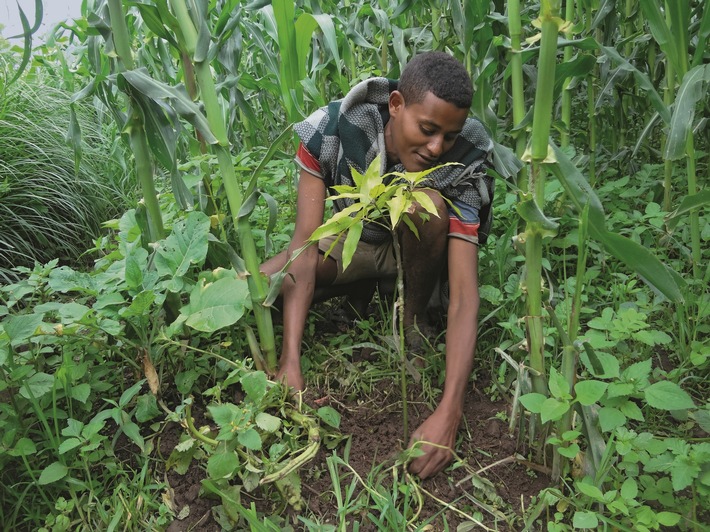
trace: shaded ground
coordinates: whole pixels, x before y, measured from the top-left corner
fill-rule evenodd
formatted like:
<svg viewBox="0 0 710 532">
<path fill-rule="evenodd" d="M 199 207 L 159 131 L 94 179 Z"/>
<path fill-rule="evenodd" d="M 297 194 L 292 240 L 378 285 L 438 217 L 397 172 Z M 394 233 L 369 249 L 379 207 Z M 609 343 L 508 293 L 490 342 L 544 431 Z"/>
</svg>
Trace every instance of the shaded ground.
<svg viewBox="0 0 710 532">
<path fill-rule="evenodd" d="M 348 531 L 357 520 L 361 530 L 379 530 L 367 513 L 378 518 L 381 508 L 370 505 L 357 508 L 356 498 L 363 488 L 353 471 L 368 483 L 387 493 L 394 482 L 399 482 L 400 492 L 414 485 L 410 495 L 420 492 L 422 503 L 411 502 L 408 506 L 417 525 L 431 524 L 430 530 L 456 529 L 457 525 L 473 517 L 494 530 L 516 530 L 521 528 L 522 505 L 527 508 L 531 498 L 547 485 L 548 479 L 516 460 L 516 439 L 509 435 L 507 419 L 508 406 L 505 401 L 492 402 L 482 391 L 485 383 L 480 382 L 467 394 L 462 425 L 457 442 L 456 452 L 460 460 L 449 470 L 425 481 L 406 482 L 406 474 L 397 461 L 403 446 L 402 407 L 399 383 L 389 377 L 378 380 L 368 394 L 353 394 L 351 390 L 341 391 L 335 386 L 307 391 L 305 401 L 315 407 L 330 405 L 341 414 L 341 432 L 351 437 L 333 450 L 322 448 L 314 460 L 301 470 L 302 492 L 308 509 L 298 513 L 320 524 L 338 525 L 338 508 L 327 460 L 335 452 L 341 459 L 346 452 L 350 469 L 342 465 L 337 468 L 343 494 L 352 483 L 356 490 L 350 499 Z M 201 482 L 206 476 L 202 466 L 194 460 L 184 476 L 171 469 L 165 477 L 172 490 L 169 494 L 176 512 L 180 514 L 168 528 L 170 532 L 192 530 L 222 530 L 212 516 L 212 508 L 220 501 L 206 498 L 201 492 Z M 252 501 L 265 515 L 280 514 L 297 530 L 306 528 L 298 516 L 284 513 L 283 503 L 276 502 L 258 491 L 245 495 L 241 503 L 247 507 Z M 411 431 L 431 413 L 422 399 L 424 395 L 419 385 L 409 385 Z M 173 423 L 164 431 L 160 443 L 160 452 L 166 458 L 178 442 L 184 429 Z M 342 325 L 330 322 L 331 331 L 342 330 Z M 400 504 L 405 494 L 393 490 Z M 369 353 L 359 352 L 354 357 L 371 357 Z"/>
</svg>

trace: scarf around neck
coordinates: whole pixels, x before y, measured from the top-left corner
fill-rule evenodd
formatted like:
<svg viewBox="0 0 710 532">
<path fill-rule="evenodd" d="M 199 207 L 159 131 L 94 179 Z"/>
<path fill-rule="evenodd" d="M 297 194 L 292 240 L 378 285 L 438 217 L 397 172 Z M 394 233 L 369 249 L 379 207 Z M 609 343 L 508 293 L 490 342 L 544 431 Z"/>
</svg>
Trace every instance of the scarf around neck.
<svg viewBox="0 0 710 532">
<path fill-rule="evenodd" d="M 398 81 L 377 77 L 360 82 L 341 100 L 336 100 L 316 111 L 303 121 L 296 124 L 294 128 L 304 146 L 320 162 L 322 175 L 327 186 L 340 185 L 354 185 L 350 168 L 354 168 L 363 174 L 377 156 L 381 157 L 381 173 L 396 171 L 403 172 L 405 167 L 400 163 L 388 168 L 384 136 L 384 127 L 389 118 L 388 105 L 390 92 L 397 89 Z M 491 226 L 491 204 L 493 197 L 493 178 L 487 174 L 494 143 L 481 122 L 473 118 L 468 118 L 453 147 L 442 156 L 437 164 L 457 161 L 460 165 L 442 167 L 429 174 L 425 186 L 435 189 L 451 201 L 459 201 L 478 209 L 481 224 L 479 231 L 479 243 L 484 243 Z M 388 238 L 388 231 L 376 224 L 366 224 L 361 237 L 365 242 L 379 243 Z M 343 198 L 334 201 L 333 206 L 336 213 L 351 204 L 353 200 Z"/>
</svg>

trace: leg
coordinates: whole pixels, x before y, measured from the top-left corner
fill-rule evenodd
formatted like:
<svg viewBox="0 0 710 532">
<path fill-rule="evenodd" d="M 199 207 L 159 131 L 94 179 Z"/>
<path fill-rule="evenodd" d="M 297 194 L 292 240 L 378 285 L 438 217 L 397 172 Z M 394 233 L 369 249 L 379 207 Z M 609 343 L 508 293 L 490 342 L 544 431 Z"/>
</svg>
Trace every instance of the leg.
<svg viewBox="0 0 710 532">
<path fill-rule="evenodd" d="M 440 217 L 430 216 L 428 221 L 422 220 L 418 213 L 427 212 L 418 207 L 411 218 L 419 233 L 419 239 L 404 224 L 400 232 L 400 240 L 404 265 L 405 303 L 404 324 L 407 331 L 407 341 L 414 347 L 421 343 L 420 338 L 413 328 L 416 318 L 418 325 L 423 325 L 426 320 L 426 307 L 446 259 L 447 241 L 449 221 L 446 203 L 438 192 L 427 189 L 425 191 L 433 201 Z"/>
</svg>

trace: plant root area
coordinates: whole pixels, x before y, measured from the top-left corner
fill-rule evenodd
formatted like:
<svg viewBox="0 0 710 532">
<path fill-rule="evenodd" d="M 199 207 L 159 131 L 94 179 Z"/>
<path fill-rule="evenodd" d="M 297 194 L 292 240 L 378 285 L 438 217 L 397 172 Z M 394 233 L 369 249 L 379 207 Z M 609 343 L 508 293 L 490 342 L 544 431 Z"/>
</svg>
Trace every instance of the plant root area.
<svg viewBox="0 0 710 532">
<path fill-rule="evenodd" d="M 281 515 L 297 530 L 308 529 L 297 517 L 303 515 L 318 523 L 338 525 L 339 506 L 334 494 L 333 480 L 326 460 L 335 453 L 341 458 L 348 446 L 348 467 L 338 465 L 337 470 L 343 495 L 354 482 L 355 488 L 350 501 L 355 507 L 358 496 L 367 501 L 347 516 L 349 530 L 355 521 L 360 522 L 360 530 L 379 530 L 367 514 L 379 517 L 386 502 L 394 500 L 402 503 L 405 489 L 410 491 L 410 502 L 398 510 L 415 525 L 431 524 L 429 530 L 445 530 L 445 524 L 451 528 L 474 519 L 494 530 L 515 530 L 520 528 L 520 516 L 535 496 L 550 483 L 545 474 L 530 468 L 516 449 L 516 438 L 508 433 L 508 424 L 495 416 L 509 408 L 505 402 L 493 402 L 475 389 L 466 398 L 463 418 L 456 449 L 457 459 L 450 468 L 432 478 L 423 481 L 408 475 L 398 459 L 403 448 L 401 401 L 396 384 L 381 381 L 374 392 L 365 399 L 343 400 L 324 390 L 308 392 L 307 402 L 315 401 L 314 406 L 332 406 L 342 415 L 340 430 L 347 438 L 332 450 L 323 447 L 312 461 L 300 470 L 305 507 L 298 512 L 285 507 L 283 502 L 259 489 L 251 493 L 244 493 L 241 503 L 247 507 L 254 502 L 258 510 L 266 515 Z M 166 475 L 173 507 L 178 515 L 168 528 L 169 532 L 195 530 L 222 530 L 212 516 L 212 508 L 220 501 L 202 494 L 202 480 L 207 477 L 203 466 L 194 460 L 184 476 L 171 469 Z M 168 456 L 177 443 L 184 429 L 173 422 L 163 433 L 160 443 L 162 455 Z M 410 405 L 410 423 L 413 429 L 431 412 L 428 408 L 415 402 L 416 387 L 410 386 L 413 401 Z M 381 499 L 376 494 L 363 494 L 364 484 L 387 495 Z M 392 493 L 394 482 L 399 482 L 399 492 Z M 421 497 L 415 500 L 416 491 Z"/>
<path fill-rule="evenodd" d="M 518 530 L 522 528 L 522 515 L 538 493 L 549 485 L 549 477 L 543 468 L 525 460 L 526 450 L 517 444 L 517 433 L 511 434 L 508 427 L 509 405 L 505 400 L 494 401 L 481 391 L 488 383 L 482 379 L 470 385 L 455 449 L 456 457 L 451 466 L 432 478 L 424 480 L 408 474 L 401 455 L 408 443 L 404 441 L 401 390 L 398 376 L 391 374 L 372 381 L 364 390 L 342 385 L 344 378 L 323 378 L 321 383 L 309 385 L 302 400 L 314 409 L 329 405 L 341 415 L 339 431 L 344 437 L 333 449 L 322 444 L 316 457 L 300 469 L 302 506 L 298 511 L 289 507 L 272 487 L 259 488 L 249 493 L 242 489 L 241 504 L 248 509 L 253 502 L 261 516 L 279 516 L 281 527 L 307 531 L 313 523 L 329 526 L 317 530 L 342 529 L 351 530 L 357 522 L 361 531 L 376 531 L 390 529 L 456 530 L 457 526 L 467 523 L 461 530 Z M 177 516 L 167 528 L 168 532 L 195 530 L 205 531 L 222 530 L 213 513 L 220 500 L 205 493 L 201 482 L 207 477 L 203 463 L 194 460 L 183 476 L 172 469 L 164 473 L 171 507 Z M 431 402 L 427 404 L 422 386 L 409 378 L 409 432 L 416 429 L 431 412 Z M 185 429 L 176 423 L 170 423 L 162 433 L 158 449 L 164 458 L 169 456 Z M 349 371 L 360 370 L 372 361 L 372 354 L 366 347 L 352 352 Z M 198 426 L 211 423 L 196 406 L 193 412 Z M 321 378 L 329 372 L 329 366 L 343 361 L 327 362 L 319 368 Z M 345 329 L 342 323 L 331 322 L 329 332 Z M 334 472 L 340 487 L 340 503 L 335 495 Z"/>
</svg>

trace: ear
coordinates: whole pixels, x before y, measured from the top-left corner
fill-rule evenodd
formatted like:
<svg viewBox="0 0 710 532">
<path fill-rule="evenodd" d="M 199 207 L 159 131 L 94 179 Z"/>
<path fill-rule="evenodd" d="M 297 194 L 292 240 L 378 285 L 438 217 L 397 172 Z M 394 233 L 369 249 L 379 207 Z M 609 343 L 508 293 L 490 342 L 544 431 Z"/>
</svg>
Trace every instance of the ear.
<svg viewBox="0 0 710 532">
<path fill-rule="evenodd" d="M 389 98 L 389 112 L 391 118 L 396 116 L 405 106 L 403 95 L 397 90 L 391 92 Z"/>
</svg>

